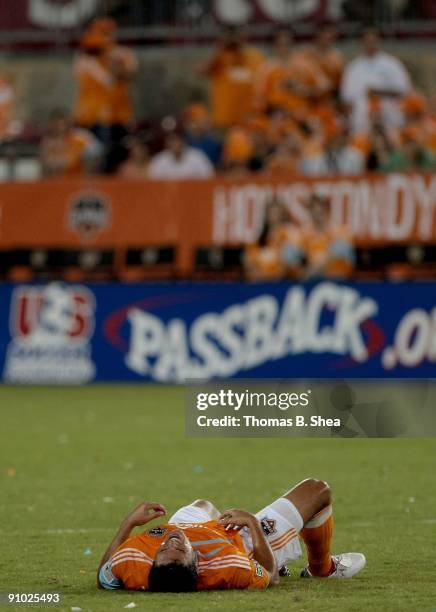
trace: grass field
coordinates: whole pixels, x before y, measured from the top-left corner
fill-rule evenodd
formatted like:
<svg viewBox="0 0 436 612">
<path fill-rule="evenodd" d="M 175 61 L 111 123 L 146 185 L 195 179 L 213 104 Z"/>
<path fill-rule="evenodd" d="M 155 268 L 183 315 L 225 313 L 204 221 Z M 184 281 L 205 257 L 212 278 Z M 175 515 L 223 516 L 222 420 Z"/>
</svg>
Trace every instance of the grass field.
<svg viewBox="0 0 436 612">
<path fill-rule="evenodd" d="M 435 553 L 436 517 L 436 440 L 398 440 L 186 439 L 184 433 L 184 391 L 180 388 L 144 386 L 97 386 L 86 388 L 1 388 L 0 475 L 0 592 L 8 589 L 30 592 L 59 591 L 64 593 L 63 611 L 79 606 L 84 612 L 121 610 L 132 601 L 139 610 L 223 610 L 370 611 L 436 610 Z M 283 580 L 279 588 L 261 592 L 213 592 L 184 595 L 160 595 L 98 591 L 95 587 L 95 570 L 101 555 L 124 515 L 144 498 L 165 504 L 170 512 L 197 497 L 209 497 L 221 508 L 236 506 L 255 511 L 307 475 L 329 480 L 334 493 L 336 526 L 334 551 L 363 551 L 367 557 L 367 568 L 353 581 L 310 581 L 297 578 L 304 559 L 294 565 L 292 577 Z"/>
</svg>

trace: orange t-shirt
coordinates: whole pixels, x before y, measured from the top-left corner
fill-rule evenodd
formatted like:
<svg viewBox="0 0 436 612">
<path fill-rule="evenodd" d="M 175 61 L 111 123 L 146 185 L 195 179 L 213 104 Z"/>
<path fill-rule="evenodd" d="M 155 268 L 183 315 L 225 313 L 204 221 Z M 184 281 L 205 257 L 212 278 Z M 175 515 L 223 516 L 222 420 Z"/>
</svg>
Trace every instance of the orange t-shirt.
<svg viewBox="0 0 436 612">
<path fill-rule="evenodd" d="M 116 124 L 127 125 L 133 122 L 134 118 L 134 114 L 130 91 L 130 82 L 129 78 L 115 78 L 111 93 L 111 104 L 112 110 L 111 119 L 112 123 Z M 129 48 L 118 45 L 109 50 L 109 62 L 113 65 L 118 66 L 124 72 L 128 74 L 133 74 L 137 68 L 137 61 L 135 55 Z"/>
<path fill-rule="evenodd" d="M 271 58 L 262 63 L 256 72 L 254 83 L 254 106 L 256 110 L 263 111 L 275 101 L 274 95 L 278 84 L 284 77 L 286 73 L 286 61 L 279 58 Z"/>
<path fill-rule="evenodd" d="M 248 45 L 236 50 L 228 49 L 220 49 L 213 58 L 208 73 L 211 78 L 211 102 L 213 121 L 218 127 L 230 127 L 242 123 L 247 115 L 253 109 L 254 95 L 253 87 L 255 74 L 258 68 L 264 60 L 262 53 Z"/>
<path fill-rule="evenodd" d="M 343 56 L 338 50 L 332 48 L 324 51 L 320 51 L 314 47 L 309 47 L 301 51 L 301 54 L 307 58 L 307 60 L 313 63 L 328 81 L 329 85 L 329 91 L 338 89 L 340 85 L 345 63 Z"/>
<path fill-rule="evenodd" d="M 68 175 L 74 175 L 79 174 L 85 171 L 85 154 L 94 143 L 95 141 L 94 137 L 86 130 L 78 128 L 72 128 L 65 138 L 57 138 L 47 137 L 42 145 L 42 152 L 47 161 L 53 160 L 59 168 L 57 174 Z"/>
<path fill-rule="evenodd" d="M 259 70 L 258 75 L 255 101 L 259 108 L 269 106 L 279 108 L 289 112 L 291 116 L 300 121 L 307 118 L 311 105 L 309 94 L 323 90 L 327 85 L 326 79 L 316 65 L 303 55 L 299 53 L 292 53 L 287 62 L 276 60 L 271 60 L 269 67 Z"/>
<path fill-rule="evenodd" d="M 158 548 L 167 537 L 170 532 L 177 528 L 181 529 L 185 532 L 198 556 L 199 577 L 198 590 L 227 589 L 244 589 L 248 588 L 263 589 L 269 585 L 269 576 L 267 571 L 255 561 L 249 557 L 241 537 L 237 531 L 228 531 L 215 520 L 202 523 L 176 524 L 166 524 L 149 529 L 138 535 L 129 538 L 120 546 L 100 572 L 100 582 L 104 588 L 124 588 L 132 590 L 147 590 L 149 573 Z M 103 578 L 109 571 L 115 579 L 111 586 Z"/>
<path fill-rule="evenodd" d="M 104 59 L 84 54 L 80 54 L 76 59 L 74 65 L 74 74 L 77 85 L 77 92 L 74 113 L 75 120 L 80 126 L 90 127 L 97 124 L 104 125 L 109 125 L 112 120 L 112 103 L 113 79 Z"/>
</svg>

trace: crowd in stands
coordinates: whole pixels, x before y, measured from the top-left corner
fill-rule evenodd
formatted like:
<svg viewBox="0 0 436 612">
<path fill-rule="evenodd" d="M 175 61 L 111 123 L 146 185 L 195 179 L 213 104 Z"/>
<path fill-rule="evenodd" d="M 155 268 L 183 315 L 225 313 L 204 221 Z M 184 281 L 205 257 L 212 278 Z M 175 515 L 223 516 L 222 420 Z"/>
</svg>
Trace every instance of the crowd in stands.
<svg viewBox="0 0 436 612">
<path fill-rule="evenodd" d="M 329 208 L 329 199 L 313 193 L 306 203 L 308 219 L 304 227 L 297 227 L 293 224 L 286 206 L 278 199 L 270 200 L 266 206 L 264 225 L 261 234 L 256 242 L 247 246 L 245 253 L 244 261 L 247 278 L 258 281 L 285 278 L 312 280 L 320 278 L 329 278 L 344 279 L 352 276 L 355 265 L 355 250 L 351 234 L 344 226 L 328 224 Z"/>
<path fill-rule="evenodd" d="M 398 59 L 382 51 L 378 33 L 372 29 L 362 31 L 360 54 L 348 64 L 335 46 L 336 33 L 332 26 L 323 26 L 311 45 L 296 47 L 289 29 L 276 31 L 271 56 L 266 58 L 256 49 L 244 42 L 243 33 L 235 30 L 227 31 L 215 53 L 204 67 L 204 74 L 211 79 L 210 105 L 213 125 L 224 131 L 223 148 L 219 170 L 236 175 L 250 171 L 292 175 L 356 174 L 373 170 L 383 171 L 436 168 L 436 116 L 431 115 L 426 98 L 414 90 L 406 69 Z"/>
<path fill-rule="evenodd" d="M 42 171 L 45 176 L 73 175 L 80 173 L 107 173 L 134 179 L 166 179 L 205 178 L 218 173 L 238 177 L 250 172 L 274 175 L 322 176 L 328 174 L 351 175 L 371 171 L 431 170 L 436 168 L 436 117 L 430 100 L 415 90 L 405 66 L 396 58 L 382 50 L 382 43 L 376 29 L 362 29 L 359 54 L 348 63 L 336 46 L 336 31 L 333 25 L 320 26 L 312 43 L 296 45 L 290 28 L 276 29 L 269 56 L 247 41 L 243 29 L 230 27 L 224 29 L 215 49 L 199 69 L 199 75 L 209 81 L 209 101 L 195 101 L 174 117 L 166 117 L 152 129 L 145 131 L 138 128 L 143 117 L 135 117 L 132 97 L 139 64 L 132 49 L 117 42 L 116 22 L 109 18 L 94 20 L 82 37 L 72 70 L 76 85 L 76 97 L 71 114 L 60 110 L 53 112 L 41 141 L 40 156 Z M 16 124 L 13 119 L 13 88 L 7 78 L 0 78 L 0 141 L 13 137 Z"/>
</svg>

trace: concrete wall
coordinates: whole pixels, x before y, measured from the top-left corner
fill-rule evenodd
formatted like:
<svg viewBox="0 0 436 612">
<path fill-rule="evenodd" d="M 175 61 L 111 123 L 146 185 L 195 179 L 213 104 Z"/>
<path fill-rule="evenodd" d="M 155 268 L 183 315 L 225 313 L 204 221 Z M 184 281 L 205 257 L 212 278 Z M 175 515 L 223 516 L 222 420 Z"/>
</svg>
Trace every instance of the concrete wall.
<svg viewBox="0 0 436 612">
<path fill-rule="evenodd" d="M 183 47 L 175 49 L 155 48 L 137 50 L 140 64 L 139 76 L 134 88 L 134 100 L 138 118 L 154 118 L 177 112 L 192 99 L 207 98 L 207 83 L 199 77 L 196 71 L 200 63 L 210 52 L 210 48 L 198 47 Z M 52 108 L 59 107 L 71 108 L 74 97 L 74 82 L 72 76 L 72 54 L 13 54 L 2 53 L 0 57 L 0 72 L 4 70 L 13 75 L 18 97 L 18 111 L 20 118 L 40 122 L 44 121 Z M 436 94 L 436 43 L 425 42 L 415 43 L 406 42 L 386 45 L 386 50 L 394 53 L 405 62 L 418 86 L 432 94 Z M 346 44 L 342 48 L 347 57 L 354 57 L 358 48 L 353 44 Z"/>
</svg>

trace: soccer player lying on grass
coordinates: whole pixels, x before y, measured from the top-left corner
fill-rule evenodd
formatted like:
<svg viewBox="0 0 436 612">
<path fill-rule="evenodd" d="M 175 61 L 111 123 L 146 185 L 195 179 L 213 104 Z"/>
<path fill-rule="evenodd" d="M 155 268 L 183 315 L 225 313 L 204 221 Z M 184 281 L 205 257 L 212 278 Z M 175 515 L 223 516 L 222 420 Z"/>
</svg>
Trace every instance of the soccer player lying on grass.
<svg viewBox="0 0 436 612">
<path fill-rule="evenodd" d="M 179 509 L 167 522 L 130 537 L 133 528 L 147 523 L 166 514 L 165 508 L 157 503 L 143 502 L 125 518 L 103 557 L 98 570 L 98 586 L 107 589 L 148 590 L 158 592 L 181 592 L 210 589 L 261 589 L 279 584 L 279 575 L 288 575 L 286 563 L 301 557 L 300 536 L 306 545 L 309 565 L 301 572 L 301 577 L 321 577 L 350 578 L 365 566 L 365 556 L 359 553 L 332 555 L 330 551 L 333 531 L 333 522 L 330 487 L 324 482 L 313 479 L 306 479 L 255 515 L 234 508 L 221 513 L 208 500 L 198 500 Z"/>
</svg>

